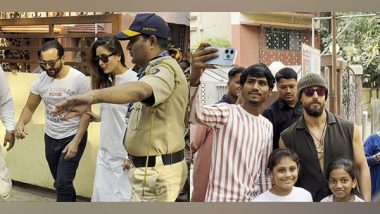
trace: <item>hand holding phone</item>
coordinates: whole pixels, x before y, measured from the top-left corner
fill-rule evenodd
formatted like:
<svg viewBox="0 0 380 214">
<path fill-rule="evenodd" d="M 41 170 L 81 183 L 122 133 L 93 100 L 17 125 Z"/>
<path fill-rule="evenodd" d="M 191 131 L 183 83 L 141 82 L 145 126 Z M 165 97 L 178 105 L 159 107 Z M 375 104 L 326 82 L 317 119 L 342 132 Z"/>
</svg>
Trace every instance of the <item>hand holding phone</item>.
<svg viewBox="0 0 380 214">
<path fill-rule="evenodd" d="M 205 61 L 204 63 L 206 64 L 210 64 L 224 66 L 232 66 L 236 63 L 235 62 L 237 54 L 237 50 L 234 48 L 219 48 L 217 53 L 219 56 L 219 57 Z"/>
</svg>

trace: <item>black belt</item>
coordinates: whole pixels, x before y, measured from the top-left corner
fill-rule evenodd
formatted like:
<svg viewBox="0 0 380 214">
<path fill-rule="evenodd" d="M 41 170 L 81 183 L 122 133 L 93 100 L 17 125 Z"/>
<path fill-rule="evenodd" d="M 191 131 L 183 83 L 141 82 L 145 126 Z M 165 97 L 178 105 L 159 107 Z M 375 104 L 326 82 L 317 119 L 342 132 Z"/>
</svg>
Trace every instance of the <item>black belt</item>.
<svg viewBox="0 0 380 214">
<path fill-rule="evenodd" d="M 154 167 L 156 164 L 156 157 L 161 157 L 164 165 L 169 165 L 177 163 L 183 160 L 184 158 L 184 151 L 182 150 L 169 154 L 165 154 L 160 156 L 142 156 L 144 157 L 129 156 L 135 167 L 145 167 L 146 161 L 147 157 L 148 159 L 148 167 Z"/>
</svg>

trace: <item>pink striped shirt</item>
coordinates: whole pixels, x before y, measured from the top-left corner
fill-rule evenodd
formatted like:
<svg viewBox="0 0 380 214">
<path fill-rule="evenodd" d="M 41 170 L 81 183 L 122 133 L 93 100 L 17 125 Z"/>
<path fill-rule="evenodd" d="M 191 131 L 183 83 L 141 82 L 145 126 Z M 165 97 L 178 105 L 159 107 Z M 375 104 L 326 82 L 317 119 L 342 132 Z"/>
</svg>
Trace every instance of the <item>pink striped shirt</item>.
<svg viewBox="0 0 380 214">
<path fill-rule="evenodd" d="M 212 127 L 213 129 L 213 137 L 212 156 L 208 187 L 205 201 L 223 202 L 251 201 L 257 196 L 270 188 L 271 184 L 270 178 L 266 173 L 267 162 L 272 149 L 273 126 L 269 121 L 261 115 L 255 116 L 247 112 L 239 105 L 225 105 L 203 106 L 199 104 L 198 87 L 190 87 L 191 105 L 190 122 L 197 123 Z"/>
</svg>

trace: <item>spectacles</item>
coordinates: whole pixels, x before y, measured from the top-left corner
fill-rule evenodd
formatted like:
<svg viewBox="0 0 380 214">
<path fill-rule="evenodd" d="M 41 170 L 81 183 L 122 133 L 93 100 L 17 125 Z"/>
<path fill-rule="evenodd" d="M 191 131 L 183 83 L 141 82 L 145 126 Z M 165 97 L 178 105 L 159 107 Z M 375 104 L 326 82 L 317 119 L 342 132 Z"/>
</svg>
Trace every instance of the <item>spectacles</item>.
<svg viewBox="0 0 380 214">
<path fill-rule="evenodd" d="M 55 67 L 56 62 L 62 58 L 60 56 L 59 58 L 55 60 L 49 61 L 45 62 L 47 61 L 39 61 L 39 66 L 40 64 L 41 68 L 45 69 L 48 64 L 50 67 Z"/>
<path fill-rule="evenodd" d="M 95 56 L 94 59 L 95 62 L 99 63 L 100 60 L 105 63 L 107 63 L 109 61 L 109 57 L 113 56 L 114 55 L 116 54 L 114 53 L 112 53 L 108 55 L 104 54 L 99 55 L 101 56 Z"/>
<path fill-rule="evenodd" d="M 319 97 L 320 96 L 325 96 L 327 93 L 327 89 L 322 87 L 317 87 L 319 88 L 305 88 L 303 91 L 303 92 L 306 96 L 311 97 L 313 96 L 316 91 Z"/>
</svg>

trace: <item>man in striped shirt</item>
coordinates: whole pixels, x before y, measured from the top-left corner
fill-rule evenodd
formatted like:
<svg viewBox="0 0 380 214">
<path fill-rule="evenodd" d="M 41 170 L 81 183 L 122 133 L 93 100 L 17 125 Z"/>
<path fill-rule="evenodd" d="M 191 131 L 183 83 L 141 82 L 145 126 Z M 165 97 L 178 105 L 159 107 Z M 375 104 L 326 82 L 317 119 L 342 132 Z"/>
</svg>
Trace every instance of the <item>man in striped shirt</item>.
<svg viewBox="0 0 380 214">
<path fill-rule="evenodd" d="M 213 48 L 207 48 L 209 44 L 202 44 L 193 55 L 192 68 L 190 79 L 190 86 L 191 106 L 190 121 L 196 123 L 212 127 L 213 131 L 213 135 L 212 158 L 208 186 L 205 201 L 225 202 L 244 201 L 252 201 L 256 196 L 270 188 L 271 184 L 270 179 L 266 172 L 267 161 L 272 149 L 273 127 L 269 120 L 260 115 L 262 105 L 270 95 L 275 81 L 273 76 L 267 66 L 260 64 L 251 66 L 244 70 L 241 75 L 240 80 L 242 103 L 238 105 L 231 104 L 208 106 L 203 106 L 199 104 L 198 90 L 200 83 L 200 79 L 205 68 L 215 68 L 215 66 L 203 63 L 208 60 L 217 57 L 217 49 Z"/>
</svg>

